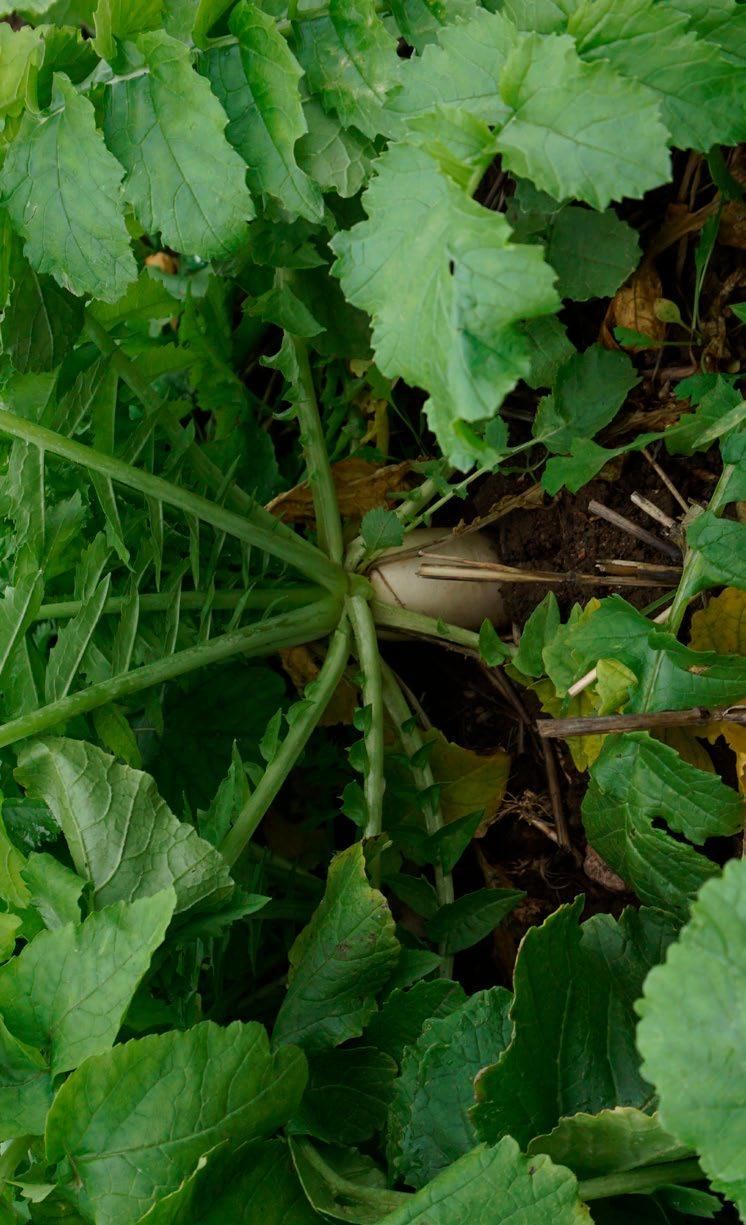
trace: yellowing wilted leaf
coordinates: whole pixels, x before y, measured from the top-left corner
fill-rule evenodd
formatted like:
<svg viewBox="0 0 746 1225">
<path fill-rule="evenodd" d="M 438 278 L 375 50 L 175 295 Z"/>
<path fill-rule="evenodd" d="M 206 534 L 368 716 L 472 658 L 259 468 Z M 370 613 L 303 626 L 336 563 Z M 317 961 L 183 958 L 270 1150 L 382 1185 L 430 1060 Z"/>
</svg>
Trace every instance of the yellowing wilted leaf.
<svg viewBox="0 0 746 1225">
<path fill-rule="evenodd" d="M 307 687 L 318 675 L 320 668 L 310 649 L 304 645 L 280 651 L 283 668 L 301 697 Z M 321 726 L 331 726 L 342 723 L 351 725 L 358 700 L 356 688 L 347 678 L 343 676 L 320 721 Z"/>
<path fill-rule="evenodd" d="M 693 615 L 690 636 L 690 646 L 699 651 L 715 651 L 720 654 L 746 655 L 746 591 L 734 588 L 727 588 L 719 595 L 709 600 L 706 607 Z M 736 767 L 740 790 L 746 795 L 746 726 L 722 721 L 708 725 L 705 735 L 712 744 L 722 735 L 736 757 Z"/>
<path fill-rule="evenodd" d="M 341 514 L 345 517 L 361 517 L 368 511 L 380 506 L 386 506 L 390 495 L 394 492 L 408 488 L 409 484 L 407 478 L 411 470 L 411 465 L 408 461 L 393 465 L 380 466 L 359 458 L 352 457 L 341 461 L 331 466 Z M 307 482 L 279 495 L 268 505 L 267 509 L 287 523 L 313 523 L 315 518 L 311 490 Z"/>
<path fill-rule="evenodd" d="M 504 796 L 510 769 L 510 756 L 500 749 L 486 756 L 450 742 L 439 732 L 435 730 L 430 735 L 436 741 L 429 760 L 435 779 L 440 785 L 443 816 L 446 823 L 483 809 L 485 822 L 494 816 L 500 805 Z"/>
</svg>

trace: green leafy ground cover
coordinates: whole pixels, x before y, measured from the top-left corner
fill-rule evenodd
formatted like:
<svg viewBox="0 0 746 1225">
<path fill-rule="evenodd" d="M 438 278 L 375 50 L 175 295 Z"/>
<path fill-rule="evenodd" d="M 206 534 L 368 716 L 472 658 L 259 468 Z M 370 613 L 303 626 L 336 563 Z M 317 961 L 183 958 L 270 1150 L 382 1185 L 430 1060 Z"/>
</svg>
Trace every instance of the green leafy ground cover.
<svg viewBox="0 0 746 1225">
<path fill-rule="evenodd" d="M 328 0 L 36 0 L 17 11 L 0 4 L 0 573 L 0 1220 L 134 1225 L 372 1223 L 574 1225 L 746 1218 L 746 867 L 740 857 L 746 736 L 727 710 L 746 699 L 746 405 L 739 389 L 743 271 L 724 237 L 745 224 L 738 143 L 746 140 L 746 6 L 730 0 Z M 535 474 L 545 496 L 573 493 L 649 446 L 716 475 L 682 520 L 682 565 L 662 611 L 611 594 L 566 608 L 550 592 L 513 637 L 486 621 L 479 632 L 372 598 L 369 563 L 492 475 Z M 470 754 L 430 728 L 380 651 L 381 634 L 396 631 L 476 655 L 557 717 L 635 715 L 633 727 L 569 741 L 577 766 L 588 773 L 576 839 L 587 842 L 636 899 L 586 916 L 580 897 L 525 932 L 510 984 L 465 990 L 458 957 L 492 935 L 526 899 L 509 883 L 454 893 L 453 873 L 506 791 L 508 756 Z M 668 417 L 629 412 L 630 399 L 670 355 Z M 699 738 L 662 739 L 652 715 L 700 711 Z M 664 298 L 653 261 L 679 243 L 678 300 Z M 725 286 L 715 334 L 702 297 L 715 265 Z M 718 773 L 701 740 L 719 741 Z"/>
</svg>

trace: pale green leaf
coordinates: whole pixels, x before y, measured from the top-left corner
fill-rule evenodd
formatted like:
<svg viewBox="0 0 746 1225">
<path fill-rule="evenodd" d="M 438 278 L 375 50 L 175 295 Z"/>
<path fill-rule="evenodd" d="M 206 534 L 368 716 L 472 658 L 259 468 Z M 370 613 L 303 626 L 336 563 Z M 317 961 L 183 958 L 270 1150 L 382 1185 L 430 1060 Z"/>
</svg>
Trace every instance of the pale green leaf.
<svg viewBox="0 0 746 1225">
<path fill-rule="evenodd" d="M 746 1210 L 746 1076 L 743 1054 L 746 1033 L 746 861 L 735 860 L 726 865 L 722 878 L 706 883 L 692 909 L 692 916 L 676 944 L 671 947 L 665 964 L 652 971 L 645 984 L 644 996 L 637 1006 L 642 1019 L 638 1028 L 638 1043 L 644 1059 L 643 1070 L 659 1094 L 661 1123 L 683 1143 L 691 1145 L 700 1156 L 701 1164 L 713 1185 L 737 1204 L 742 1215 Z"/>
<path fill-rule="evenodd" d="M 563 298 L 579 300 L 612 295 L 637 266 L 641 255 L 637 233 L 611 209 L 601 213 L 569 205 L 558 212 L 551 225 L 547 247 L 547 259 L 559 275 L 558 291 Z"/>
<path fill-rule="evenodd" d="M 658 1163 L 678 1160 L 689 1156 L 689 1150 L 665 1130 L 656 1114 L 652 1116 L 632 1107 L 614 1107 L 594 1115 L 581 1113 L 562 1119 L 549 1135 L 535 1137 L 528 1146 L 527 1154 L 545 1153 L 557 1164 L 570 1168 L 578 1179 L 588 1179 Z"/>
<path fill-rule="evenodd" d="M 499 14 L 477 11 L 472 20 L 447 26 L 439 32 L 437 45 L 426 46 L 422 56 L 403 62 L 401 87 L 392 93 L 386 104 L 386 127 L 396 134 L 402 134 L 414 118 L 430 111 L 435 107 L 462 108 L 492 125 L 501 123 L 509 118 L 510 111 L 500 97 L 498 84 L 501 68 L 517 40 L 515 28 Z"/>
<path fill-rule="evenodd" d="M 626 0 L 623 6 L 616 0 L 585 0 L 570 17 L 567 28 L 576 40 L 579 52 L 584 60 L 606 62 L 621 75 L 644 84 L 659 99 L 661 118 L 669 131 L 674 145 L 706 152 L 717 143 L 731 144 L 742 140 L 746 127 L 746 107 L 742 86 L 742 65 L 729 62 L 719 49 L 687 30 L 687 19 L 671 6 L 647 0 Z"/>
<path fill-rule="evenodd" d="M 571 1173 L 542 1156 L 529 1159 L 521 1154 L 515 1140 L 507 1137 L 494 1147 L 479 1146 L 452 1164 L 408 1201 L 385 1218 L 385 1225 L 455 1225 L 463 1221 L 475 1225 L 513 1225 L 524 1221 L 533 1225 L 591 1225 L 590 1213 L 578 1197 L 577 1182 Z"/>
<path fill-rule="evenodd" d="M 0 912 L 0 962 L 5 962 L 13 955 L 17 941 L 23 936 L 22 928 L 24 921 L 22 917 L 8 912 Z"/>
<path fill-rule="evenodd" d="M 0 116 L 20 114 L 33 86 L 37 70 L 43 59 L 43 47 L 38 33 L 28 27 L 15 30 L 8 24 L 3 23 L 0 27 Z"/>
<path fill-rule="evenodd" d="M 401 1075 L 395 1084 L 394 1097 L 389 1114 L 387 1151 L 392 1170 L 409 1185 L 419 1188 L 476 1145 L 477 1139 L 468 1111 L 474 1104 L 474 1079 L 482 1068 L 495 1062 L 510 1042 L 513 1029 L 508 1015 L 512 996 L 503 987 L 473 994 L 462 1006 L 445 1018 L 427 1021 L 417 1042 L 405 1051 Z"/>
<path fill-rule="evenodd" d="M 334 269 L 349 300 L 373 315 L 373 340 L 378 367 L 390 377 L 400 376 L 430 392 L 429 418 L 444 451 L 451 458 L 460 451 L 453 430 L 460 420 L 475 421 L 491 417 L 505 395 L 530 368 L 530 348 L 518 325 L 521 320 L 550 313 L 558 306 L 551 271 L 538 247 L 512 245 L 509 226 L 503 217 L 481 207 L 440 171 L 425 152 L 401 144 L 392 146 L 377 163 L 377 175 L 362 199 L 370 219 L 335 237 L 331 244 L 338 257 Z M 400 276 L 403 259 L 407 268 L 406 279 Z"/>
<path fill-rule="evenodd" d="M 227 118 L 205 79 L 192 70 L 188 48 L 162 31 L 141 34 L 136 42 L 143 69 L 113 83 L 107 90 L 104 126 L 107 143 L 126 170 L 125 192 L 142 224 L 149 232 L 160 232 L 163 241 L 179 252 L 210 258 L 228 255 L 240 242 L 255 211 L 245 180 L 247 167 L 225 138 Z"/>
<path fill-rule="evenodd" d="M 400 66 L 394 39 L 377 13 L 375 0 L 330 0 L 327 12 L 313 20 L 306 19 L 294 22 L 292 46 L 305 73 L 312 93 L 318 96 L 325 109 L 335 111 L 344 127 L 354 127 L 373 139 L 383 128 L 382 109 L 388 94 L 399 78 Z"/>
<path fill-rule="evenodd" d="M 232 45 L 214 47 L 205 57 L 204 70 L 228 117 L 227 138 L 247 164 L 249 184 L 254 195 L 270 195 L 289 213 L 317 221 L 322 220 L 324 207 L 320 189 L 297 164 L 295 153 L 296 143 L 307 131 L 299 88 L 302 70 L 273 19 L 247 0 L 241 0 L 231 13 L 230 28 L 237 41 Z"/>
<path fill-rule="evenodd" d="M 375 152 L 372 142 L 354 128 L 345 128 L 335 116 L 326 112 L 315 97 L 304 101 L 304 113 L 307 132 L 298 140 L 295 151 L 299 165 L 319 186 L 324 192 L 333 190 L 344 199 L 356 195 L 367 179 Z"/>
<path fill-rule="evenodd" d="M 188 825 L 179 822 L 159 795 L 151 777 L 120 763 L 101 750 L 84 742 L 52 738 L 22 745 L 16 776 L 31 796 L 45 800 L 66 836 L 77 872 L 93 884 L 94 904 L 99 908 L 117 901 L 148 897 L 172 884 L 177 894 L 177 913 L 199 903 L 218 904 L 228 896 L 233 886 L 226 866 L 219 854 Z"/>
<path fill-rule="evenodd" d="M 279 1012 L 273 1034 L 275 1043 L 296 1042 L 313 1051 L 336 1045 L 361 1033 L 376 1008 L 375 996 L 395 967 L 399 954 L 399 945 L 394 934 L 394 923 L 384 896 L 367 883 L 362 843 L 355 843 L 335 858 L 330 865 L 324 898 L 307 926 L 296 940 L 290 951 L 291 968 L 287 993 Z"/>
<path fill-rule="evenodd" d="M 63 75 L 55 78 L 51 112 L 38 115 L 26 112 L 8 151 L 0 177 L 0 191 L 15 227 L 26 238 L 25 255 L 38 273 L 50 273 L 60 285 L 76 294 L 88 294 L 109 301 L 116 301 L 135 277 L 136 269 L 123 216 L 122 170 L 97 131 L 93 105 L 77 91 Z"/>
<path fill-rule="evenodd" d="M 271 1055 L 265 1030 L 258 1024 L 236 1022 L 224 1029 L 206 1021 L 185 1032 L 175 1031 L 130 1042 L 87 1060 L 60 1088 L 50 1112 L 46 1132 L 47 1157 L 52 1163 L 67 1158 L 74 1183 L 81 1185 L 99 1225 L 131 1225 L 160 1198 L 177 1188 L 194 1169 L 201 1156 L 226 1139 L 236 1144 L 268 1137 L 287 1121 L 300 1101 L 306 1079 L 305 1059 L 300 1051 L 288 1046 Z"/>
<path fill-rule="evenodd" d="M 505 168 L 527 179 L 559 200 L 577 197 L 601 210 L 625 196 L 638 196 L 668 180 L 670 172 L 666 130 L 659 119 L 657 101 L 645 87 L 620 76 L 605 62 L 587 64 L 579 58 L 573 40 L 565 35 L 525 35 L 508 57 L 499 78 L 500 96 L 512 115 L 496 135 Z"/>
<path fill-rule="evenodd" d="M 117 43 L 133 39 L 137 35 L 145 31 L 156 29 L 161 25 L 163 17 L 164 0 L 98 0 L 98 6 L 94 14 L 96 35 L 95 42 L 96 51 L 101 58 L 112 61 L 116 58 L 118 50 Z"/>
<path fill-rule="evenodd" d="M 140 1225 L 226 1225 L 296 1225 L 314 1225 L 321 1220 L 308 1202 L 294 1169 L 287 1146 L 280 1140 L 270 1140 L 231 1150 L 222 1146 L 203 1157 L 179 1189 L 159 1200 L 141 1219 Z"/>
<path fill-rule="evenodd" d="M 400 33 L 405 40 L 419 52 L 427 45 L 433 41 L 441 28 L 455 22 L 473 17 L 478 10 L 478 0 L 392 0 L 391 9 Z"/>
<path fill-rule="evenodd" d="M 0 1017 L 0 1136 L 4 1140 L 29 1133 L 37 1135 L 43 1134 L 47 1112 L 52 1101 L 53 1091 L 52 1079 L 48 1064 L 40 1052 L 19 1042 L 9 1031 Z"/>
<path fill-rule="evenodd" d="M 619 1104 L 643 1108 L 651 1102 L 651 1087 L 642 1077 L 634 1041 L 634 1005 L 649 969 L 660 961 L 675 932 L 674 924 L 659 912 L 626 910 L 618 922 L 607 914 L 597 914 L 580 926 L 581 898 L 553 913 L 541 926 L 529 928 L 522 943 L 514 972 L 513 1041 L 498 1062 L 483 1071 L 476 1083 L 477 1106 L 471 1112 L 479 1137 L 491 1144 L 509 1133 L 525 1146 L 534 1136 L 551 1131 L 563 1116 L 583 1111 L 593 1113 Z"/>
<path fill-rule="evenodd" d="M 70 923 L 81 923 L 80 899 L 85 883 L 79 876 L 50 854 L 31 852 L 22 872 L 22 877 L 30 892 L 29 905 L 37 911 L 48 930 L 54 930 Z"/>
<path fill-rule="evenodd" d="M 0 968 L 0 1010 L 9 1029 L 18 1040 L 46 1052 L 53 1076 L 69 1070 L 112 1046 L 133 993 L 149 967 L 151 955 L 161 943 L 173 912 L 175 897 L 171 889 L 128 905 L 120 902 L 88 917 L 82 925 L 69 924 L 37 935 L 21 954 Z"/>
<path fill-rule="evenodd" d="M 723 783 L 718 775 L 705 772 L 689 764 L 672 748 L 642 732 L 607 736 L 600 754 L 591 769 L 590 782 L 582 805 L 583 821 L 590 844 L 621 878 L 630 884 L 643 902 L 683 916 L 688 912 L 689 902 L 704 881 L 718 870 L 715 864 L 681 839 L 673 839 L 660 824 L 665 821 L 670 830 L 701 846 L 707 838 L 734 834 L 743 824 L 742 802 L 737 793 Z"/>
<path fill-rule="evenodd" d="M 699 450 L 705 450 L 717 439 L 743 423 L 746 418 L 746 403 L 736 389 L 724 379 L 719 376 L 714 386 L 701 397 L 694 412 L 682 414 L 678 422 L 665 430 L 665 446 L 671 455 L 690 455 Z"/>
</svg>

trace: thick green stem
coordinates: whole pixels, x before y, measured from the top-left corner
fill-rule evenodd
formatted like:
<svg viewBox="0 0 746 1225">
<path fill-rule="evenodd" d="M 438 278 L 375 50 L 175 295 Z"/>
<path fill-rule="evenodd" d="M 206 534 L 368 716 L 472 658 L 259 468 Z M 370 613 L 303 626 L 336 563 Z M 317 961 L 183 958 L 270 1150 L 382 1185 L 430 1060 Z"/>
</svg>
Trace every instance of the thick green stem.
<svg viewBox="0 0 746 1225">
<path fill-rule="evenodd" d="M 0 728 L 0 748 L 41 733 L 72 718 L 209 665 L 222 662 L 237 655 L 258 656 L 309 642 L 329 634 L 339 620 L 340 604 L 330 596 L 314 604 L 220 636 L 157 661 L 118 675 L 11 721 Z"/>
<path fill-rule="evenodd" d="M 295 535 L 291 538 L 252 521 L 251 513 L 244 517 L 185 488 L 127 464 L 116 458 L 93 449 L 4 410 L 0 410 L 0 431 L 108 478 L 141 494 L 195 516 L 219 530 L 227 533 L 294 567 L 306 576 L 334 591 L 340 591 L 345 579 L 340 567 L 333 563 L 319 550 Z"/>
<path fill-rule="evenodd" d="M 369 603 L 376 625 L 406 635 L 426 638 L 463 648 L 475 654 L 479 654 L 479 634 L 425 615 L 379 601 L 374 599 Z"/>
<path fill-rule="evenodd" d="M 86 330 L 90 338 L 104 355 L 109 357 L 114 368 L 147 410 L 142 430 L 135 432 L 134 440 L 129 446 L 126 456 L 127 462 L 133 463 L 156 425 L 160 425 L 170 442 L 179 449 L 183 448 L 185 431 L 169 412 L 169 404 L 160 399 L 134 363 L 88 310 L 86 314 Z M 226 504 L 279 536 L 295 539 L 296 535 L 291 528 L 280 521 L 237 485 L 231 484 L 225 495 Z M 186 446 L 186 458 L 195 475 L 216 493 L 224 487 L 225 475 L 196 442 L 191 442 Z"/>
<path fill-rule="evenodd" d="M 363 701 L 369 713 L 365 736 L 367 765 L 364 782 L 364 789 L 367 806 L 367 821 L 364 833 L 366 837 L 374 837 L 381 833 L 383 822 L 383 796 L 385 784 L 384 761 L 383 686 L 380 657 L 375 625 L 368 600 L 364 595 L 354 594 L 348 598 L 347 608 L 355 639 L 356 651 L 363 676 Z"/>
<path fill-rule="evenodd" d="M 702 1181 L 704 1176 L 697 1160 L 689 1159 L 652 1166 L 604 1176 L 579 1182 L 578 1189 L 580 1198 L 585 1201 L 590 1201 L 622 1195 L 649 1194 L 663 1186 L 684 1184 Z"/>
<path fill-rule="evenodd" d="M 419 766 L 414 764 L 415 756 L 423 749 L 425 742 L 417 725 L 411 726 L 411 711 L 394 674 L 385 662 L 381 661 L 384 705 L 397 731 L 403 748 L 410 760 L 410 766 L 417 788 L 426 795 L 424 810 L 426 829 L 430 835 L 436 834 L 444 825 L 442 811 L 432 770 L 427 762 Z M 450 873 L 445 873 L 438 863 L 434 869 L 435 892 L 440 906 L 452 903 L 454 899 L 453 879 Z M 450 977 L 454 960 L 446 954 L 445 949 L 441 946 L 442 971 L 443 977 Z"/>
<path fill-rule="evenodd" d="M 333 634 L 325 661 L 318 675 L 310 687 L 301 711 L 290 725 L 288 732 L 273 760 L 269 762 L 259 783 L 221 845 L 221 852 L 228 863 L 232 864 L 239 858 L 302 752 L 324 713 L 337 688 L 349 658 L 350 642 L 349 627 L 346 616 Z"/>
<path fill-rule="evenodd" d="M 207 604 L 216 611 L 232 611 L 240 605 L 246 609 L 263 611 L 269 609 L 278 612 L 283 609 L 305 607 L 323 598 L 324 594 L 323 588 L 310 586 L 298 587 L 257 588 L 247 592 L 238 590 L 210 593 L 199 591 L 189 591 L 181 593 L 179 603 L 182 611 L 199 611 Z M 68 619 L 79 614 L 85 602 L 79 600 L 43 603 L 34 617 L 35 621 Z M 173 601 L 173 592 L 161 592 L 139 595 L 139 609 L 141 613 L 156 613 L 165 611 L 170 608 Z M 129 601 L 127 596 L 114 596 L 107 600 L 102 611 L 102 615 L 120 614 Z"/>
<path fill-rule="evenodd" d="M 306 343 L 296 336 L 288 335 L 288 339 L 293 348 L 298 369 L 298 379 L 296 405 L 301 432 L 301 440 L 306 460 L 309 481 L 315 512 L 319 543 L 331 560 L 341 565 L 344 555 L 343 534 L 334 481 L 323 432 Z"/>
</svg>

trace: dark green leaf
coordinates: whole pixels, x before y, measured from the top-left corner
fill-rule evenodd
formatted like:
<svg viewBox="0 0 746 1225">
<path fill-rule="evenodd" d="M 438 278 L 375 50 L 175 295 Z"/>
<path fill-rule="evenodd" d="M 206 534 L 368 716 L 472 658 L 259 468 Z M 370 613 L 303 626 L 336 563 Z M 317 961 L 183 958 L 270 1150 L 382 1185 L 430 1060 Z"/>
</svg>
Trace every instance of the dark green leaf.
<svg viewBox="0 0 746 1225">
<path fill-rule="evenodd" d="M 316 1053 L 309 1059 L 309 1080 L 300 1109 L 291 1122 L 291 1130 L 296 1133 L 305 1133 L 328 1143 L 357 1144 L 369 1139 L 383 1127 L 397 1072 L 396 1064 L 390 1056 L 372 1047 L 357 1046 Z"/>
<path fill-rule="evenodd" d="M 492 933 L 525 895 L 519 890 L 485 888 L 462 896 L 453 903 L 443 905 L 427 924 L 428 935 L 435 941 L 443 941 L 447 952 L 454 953 L 470 947 Z"/>
</svg>

